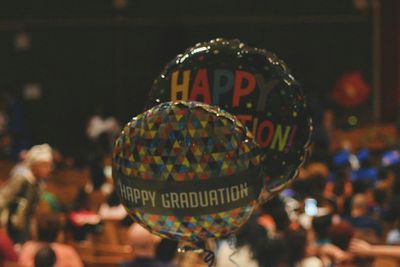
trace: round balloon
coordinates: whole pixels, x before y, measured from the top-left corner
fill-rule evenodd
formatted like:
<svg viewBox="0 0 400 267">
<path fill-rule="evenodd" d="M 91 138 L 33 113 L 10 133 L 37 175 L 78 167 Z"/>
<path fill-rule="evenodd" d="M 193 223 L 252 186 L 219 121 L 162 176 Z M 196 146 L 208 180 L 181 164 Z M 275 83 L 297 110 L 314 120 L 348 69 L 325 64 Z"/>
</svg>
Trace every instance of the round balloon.
<svg viewBox="0 0 400 267">
<path fill-rule="evenodd" d="M 194 243 L 210 238 L 217 238 L 228 235 L 245 223 L 257 205 L 263 180 L 260 168 L 261 157 L 259 148 L 245 126 L 233 116 L 217 108 L 202 103 L 178 101 L 163 103 L 154 107 L 132 119 L 124 128 L 116 142 L 113 154 L 113 178 L 122 203 L 133 218 L 153 233 L 172 239 L 189 241 Z"/>
<path fill-rule="evenodd" d="M 268 51 L 248 46 L 237 40 L 216 39 L 205 43 L 200 43 L 190 48 L 184 53 L 179 55 L 167 65 L 160 76 L 154 81 L 147 107 L 153 106 L 161 102 L 180 100 L 198 101 L 217 106 L 234 115 L 248 127 L 262 149 L 264 157 L 263 167 L 265 176 L 265 185 L 262 200 L 266 200 L 286 186 L 297 174 L 299 168 L 306 158 L 307 150 L 310 143 L 312 123 L 305 96 L 301 87 L 291 74 L 284 62 Z"/>
</svg>

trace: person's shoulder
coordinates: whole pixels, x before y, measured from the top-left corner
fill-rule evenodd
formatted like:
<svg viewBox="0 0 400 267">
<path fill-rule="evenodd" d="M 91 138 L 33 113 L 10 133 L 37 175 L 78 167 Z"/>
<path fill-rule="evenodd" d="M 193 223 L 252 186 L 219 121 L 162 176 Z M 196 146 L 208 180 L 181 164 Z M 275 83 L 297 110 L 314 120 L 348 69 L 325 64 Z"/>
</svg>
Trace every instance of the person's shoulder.
<svg viewBox="0 0 400 267">
<path fill-rule="evenodd" d="M 76 255 L 77 253 L 75 249 L 70 245 L 61 243 L 52 243 L 51 246 L 57 253 L 59 253 L 71 255 L 71 254 Z"/>
<path fill-rule="evenodd" d="M 30 259 L 35 254 L 39 247 L 39 243 L 35 241 L 28 241 L 24 243 L 20 249 L 19 254 L 19 259 L 23 261 L 27 259 Z"/>
<path fill-rule="evenodd" d="M 35 241 L 31 240 L 29 240 L 24 243 L 23 244 L 21 248 L 21 250 L 30 250 L 32 248 L 37 247 L 39 243 Z"/>
<path fill-rule="evenodd" d="M 23 175 L 17 174 L 10 177 L 5 185 L 5 187 L 8 186 L 15 186 L 17 184 L 21 184 L 29 182 L 25 175 Z"/>
</svg>

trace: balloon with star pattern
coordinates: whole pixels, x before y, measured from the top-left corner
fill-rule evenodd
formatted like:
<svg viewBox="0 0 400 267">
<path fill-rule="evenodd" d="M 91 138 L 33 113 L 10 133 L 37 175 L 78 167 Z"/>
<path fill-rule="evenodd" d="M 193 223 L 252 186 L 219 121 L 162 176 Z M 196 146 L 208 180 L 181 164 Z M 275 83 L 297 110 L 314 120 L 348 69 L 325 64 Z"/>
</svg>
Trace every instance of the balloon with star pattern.
<svg viewBox="0 0 400 267">
<path fill-rule="evenodd" d="M 149 108 L 162 102 L 179 100 L 190 101 L 200 101 L 221 108 L 234 115 L 249 128 L 262 150 L 263 160 L 262 164 L 265 178 L 261 202 L 266 201 L 289 184 L 298 175 L 298 170 L 306 159 L 311 140 L 312 122 L 304 93 L 300 85 L 291 74 L 286 64 L 274 54 L 265 50 L 246 45 L 237 40 L 214 39 L 208 42 L 197 44 L 178 56 L 165 66 L 164 70 L 154 81 L 146 107 Z"/>
</svg>

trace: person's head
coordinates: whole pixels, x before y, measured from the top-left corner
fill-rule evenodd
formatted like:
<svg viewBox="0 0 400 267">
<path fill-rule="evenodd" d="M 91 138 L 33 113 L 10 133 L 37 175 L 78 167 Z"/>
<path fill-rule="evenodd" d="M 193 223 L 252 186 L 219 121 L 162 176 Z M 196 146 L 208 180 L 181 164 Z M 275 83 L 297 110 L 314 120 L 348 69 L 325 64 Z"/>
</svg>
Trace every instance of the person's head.
<svg viewBox="0 0 400 267">
<path fill-rule="evenodd" d="M 261 209 L 262 213 L 270 215 L 273 219 L 275 223 L 276 227 L 278 231 L 284 231 L 289 227 L 290 221 L 288 214 L 285 208 L 285 204 L 282 199 L 278 197 L 274 197 L 269 201 L 261 205 Z"/>
<path fill-rule="evenodd" d="M 314 174 L 307 179 L 309 180 L 308 185 L 309 191 L 308 196 L 319 200 L 323 197 L 323 193 L 327 182 L 327 176 L 323 176 L 319 174 Z"/>
<path fill-rule="evenodd" d="M 106 179 L 104 172 L 104 169 L 102 161 L 100 159 L 96 159 L 91 162 L 89 166 L 90 171 L 90 175 L 94 190 L 96 190 L 100 189 L 103 184 L 105 183 Z"/>
<path fill-rule="evenodd" d="M 319 240 L 326 239 L 328 236 L 328 230 L 332 223 L 332 217 L 329 213 L 328 215 L 313 217 L 312 224 L 313 229 L 316 235 L 317 239 L 321 239 Z"/>
<path fill-rule="evenodd" d="M 357 180 L 352 182 L 353 194 L 362 194 L 366 193 L 369 189 L 369 184 L 368 180 L 364 179 L 360 179 L 362 180 Z"/>
<path fill-rule="evenodd" d="M 157 246 L 156 251 L 156 257 L 159 261 L 164 262 L 171 262 L 174 258 L 175 257 L 178 245 L 178 241 L 173 240 L 169 239 L 163 238 Z"/>
<path fill-rule="evenodd" d="M 287 243 L 289 253 L 289 257 L 288 258 L 290 263 L 294 265 L 300 261 L 306 256 L 307 242 L 307 232 L 303 229 L 299 228 L 301 229 L 293 230 L 289 230 L 286 234 L 285 239 Z"/>
<path fill-rule="evenodd" d="M 320 208 L 324 208 L 328 214 L 336 214 L 338 211 L 338 209 L 335 197 L 323 197 L 318 201 L 318 205 Z"/>
<path fill-rule="evenodd" d="M 53 168 L 53 155 L 52 148 L 47 144 L 40 145 L 36 145 L 31 148 L 24 156 L 24 162 L 31 170 L 33 174 L 36 178 L 44 178 L 49 176 Z"/>
<path fill-rule="evenodd" d="M 393 197 L 389 202 L 387 213 L 384 219 L 390 222 L 400 221 L 400 196 L 398 195 L 397 195 Z M 399 230 L 400 226 L 398 223 L 398 228 Z"/>
<path fill-rule="evenodd" d="M 47 242 L 52 243 L 50 242 L 55 242 L 61 229 L 61 224 L 60 220 L 58 216 L 54 214 L 44 214 L 37 218 L 38 224 L 37 230 L 38 232 L 38 237 L 39 241 Z"/>
<path fill-rule="evenodd" d="M 128 230 L 127 236 L 129 244 L 131 245 L 135 252 L 136 257 L 145 257 L 154 258 L 157 244 L 160 240 L 160 238 L 152 234 L 146 229 L 135 222 Z"/>
<path fill-rule="evenodd" d="M 236 234 L 236 242 L 235 247 L 239 248 L 247 246 L 250 249 L 252 258 L 258 262 L 260 266 L 280 266 L 282 265 L 287 266 L 284 264 L 287 260 L 287 250 L 285 245 L 283 241 L 279 238 L 273 239 L 268 236 L 268 232 L 263 226 L 258 223 L 258 216 L 252 216 L 239 230 Z"/>
<path fill-rule="evenodd" d="M 386 200 L 388 195 L 386 191 L 382 189 L 378 188 L 374 188 L 373 193 L 374 203 L 382 207 L 384 204 Z"/>
<path fill-rule="evenodd" d="M 268 232 L 267 231 L 262 225 L 258 224 L 257 220 L 258 216 L 253 216 L 237 231 L 236 235 L 237 241 L 236 246 L 239 248 L 246 245 L 255 245 L 257 239 L 261 240 L 267 237 Z"/>
<path fill-rule="evenodd" d="M 329 228 L 328 233 L 330 239 L 332 243 L 333 244 L 346 251 L 348 248 L 350 241 L 353 236 L 354 232 L 354 230 L 352 226 L 349 222 L 345 221 L 341 221 L 338 223 L 334 224 Z"/>
<path fill-rule="evenodd" d="M 115 207 L 121 204 L 121 202 L 118 196 L 117 190 L 114 187 L 114 189 L 107 199 L 106 201 L 109 206 L 111 207 Z"/>
<path fill-rule="evenodd" d="M 362 216 L 366 214 L 368 210 L 368 201 L 366 196 L 364 195 L 366 194 L 355 194 L 351 202 L 351 213 L 353 217 L 357 217 Z"/>
<path fill-rule="evenodd" d="M 55 265 L 56 261 L 56 255 L 53 249 L 49 246 L 44 246 L 37 251 L 34 257 L 34 267 L 52 267 Z"/>
</svg>

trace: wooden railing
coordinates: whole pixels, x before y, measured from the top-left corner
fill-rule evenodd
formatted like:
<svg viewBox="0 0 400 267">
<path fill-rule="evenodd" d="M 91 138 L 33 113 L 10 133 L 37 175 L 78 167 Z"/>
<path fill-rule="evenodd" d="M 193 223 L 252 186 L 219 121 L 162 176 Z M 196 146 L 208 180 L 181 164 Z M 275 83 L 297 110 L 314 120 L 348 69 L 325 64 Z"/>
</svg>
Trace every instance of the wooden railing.
<svg viewBox="0 0 400 267">
<path fill-rule="evenodd" d="M 381 150 L 394 145 L 397 143 L 398 136 L 396 128 L 394 124 L 383 124 L 381 125 L 374 125 L 367 127 L 359 128 L 352 130 L 347 131 L 339 130 L 335 130 L 333 133 L 332 147 L 331 145 L 332 150 L 336 150 L 341 147 L 341 143 L 345 140 L 349 140 L 355 150 L 361 147 L 365 147 L 374 150 Z"/>
</svg>

